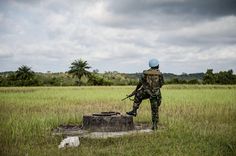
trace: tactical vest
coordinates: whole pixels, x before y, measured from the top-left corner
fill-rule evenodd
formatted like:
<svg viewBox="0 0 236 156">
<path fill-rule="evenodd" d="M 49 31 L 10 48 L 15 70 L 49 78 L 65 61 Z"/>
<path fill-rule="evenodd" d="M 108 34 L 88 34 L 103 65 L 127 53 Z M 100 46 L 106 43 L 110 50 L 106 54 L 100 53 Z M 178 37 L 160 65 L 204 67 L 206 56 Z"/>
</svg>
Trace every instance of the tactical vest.
<svg viewBox="0 0 236 156">
<path fill-rule="evenodd" d="M 160 87 L 160 80 L 161 72 L 159 70 L 153 69 L 148 69 L 150 70 L 146 70 L 142 73 L 144 73 L 144 82 L 143 87 L 148 90 L 151 94 L 155 94 L 159 91 Z"/>
</svg>

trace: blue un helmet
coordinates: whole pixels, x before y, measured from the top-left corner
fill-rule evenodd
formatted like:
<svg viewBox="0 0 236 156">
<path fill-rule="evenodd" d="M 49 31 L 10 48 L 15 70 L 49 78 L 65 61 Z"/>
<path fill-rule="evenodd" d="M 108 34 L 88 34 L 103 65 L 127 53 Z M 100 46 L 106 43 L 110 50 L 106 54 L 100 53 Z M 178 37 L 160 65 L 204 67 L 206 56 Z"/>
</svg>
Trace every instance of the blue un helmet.
<svg viewBox="0 0 236 156">
<path fill-rule="evenodd" d="M 159 65 L 159 61 L 156 59 L 150 59 L 149 62 L 149 67 L 153 68 L 151 67 L 157 67 Z"/>
</svg>

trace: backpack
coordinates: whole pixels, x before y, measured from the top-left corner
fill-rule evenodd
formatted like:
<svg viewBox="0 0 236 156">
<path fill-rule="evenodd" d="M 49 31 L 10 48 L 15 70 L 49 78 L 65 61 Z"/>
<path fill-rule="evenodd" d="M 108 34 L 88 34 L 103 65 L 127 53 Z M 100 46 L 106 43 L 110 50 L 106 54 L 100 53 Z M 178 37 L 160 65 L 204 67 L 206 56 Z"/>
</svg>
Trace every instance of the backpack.
<svg viewBox="0 0 236 156">
<path fill-rule="evenodd" d="M 144 72 L 144 80 L 145 82 L 144 87 L 149 90 L 153 93 L 157 92 L 160 88 L 160 78 L 161 72 L 158 70 L 154 69 L 150 69 L 145 71 Z"/>
</svg>

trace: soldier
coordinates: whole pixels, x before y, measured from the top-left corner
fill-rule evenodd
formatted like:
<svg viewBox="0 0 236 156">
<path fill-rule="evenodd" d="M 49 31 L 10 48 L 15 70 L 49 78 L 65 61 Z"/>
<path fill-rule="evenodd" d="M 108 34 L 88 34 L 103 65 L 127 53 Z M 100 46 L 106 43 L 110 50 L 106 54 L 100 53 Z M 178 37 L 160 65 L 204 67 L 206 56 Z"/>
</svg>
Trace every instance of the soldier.
<svg viewBox="0 0 236 156">
<path fill-rule="evenodd" d="M 161 103 L 161 93 L 160 89 L 164 83 L 163 75 L 162 74 L 159 69 L 159 63 L 157 59 L 152 59 L 149 61 L 149 65 L 151 68 L 147 70 L 144 70 L 140 80 L 136 88 L 133 93 L 135 92 L 135 96 L 133 106 L 133 110 L 129 112 L 125 112 L 129 115 L 136 116 L 137 114 L 137 110 L 139 107 L 143 99 L 149 99 L 151 104 L 152 116 L 152 129 L 155 130 L 157 129 L 157 125 L 159 121 L 159 118 L 158 109 Z"/>
</svg>

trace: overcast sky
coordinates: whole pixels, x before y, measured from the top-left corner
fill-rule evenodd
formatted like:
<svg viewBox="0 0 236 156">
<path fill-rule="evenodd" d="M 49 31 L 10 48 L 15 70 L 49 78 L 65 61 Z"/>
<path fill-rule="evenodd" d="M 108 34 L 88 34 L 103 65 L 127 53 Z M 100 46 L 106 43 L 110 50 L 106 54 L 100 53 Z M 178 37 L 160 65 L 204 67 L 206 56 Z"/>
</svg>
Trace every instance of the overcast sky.
<svg viewBox="0 0 236 156">
<path fill-rule="evenodd" d="M 109 71 L 130 72 L 128 73 L 141 72 L 148 67 L 148 61 L 151 57 L 159 59 L 161 71 L 166 73 L 170 72 L 179 74 L 183 72 L 189 73 L 200 72 L 205 72 L 207 68 L 212 68 L 216 71 L 232 69 L 236 72 L 236 0 L 34 0 L 0 0 L 0 71 L 16 70 L 21 65 L 28 65 L 35 71 L 42 71 L 64 72 L 69 69 L 70 63 L 77 59 L 81 58 L 85 60 L 95 69 L 99 69 L 100 72 Z"/>
</svg>

